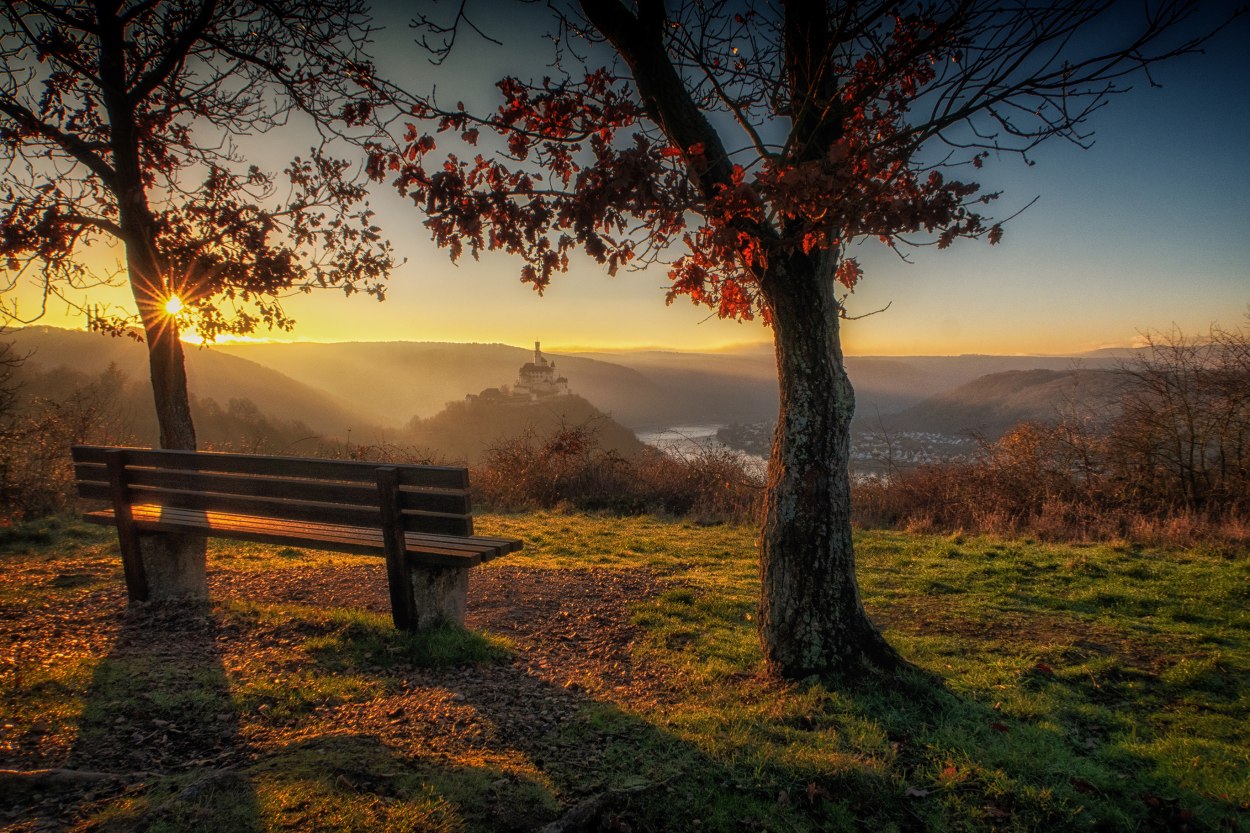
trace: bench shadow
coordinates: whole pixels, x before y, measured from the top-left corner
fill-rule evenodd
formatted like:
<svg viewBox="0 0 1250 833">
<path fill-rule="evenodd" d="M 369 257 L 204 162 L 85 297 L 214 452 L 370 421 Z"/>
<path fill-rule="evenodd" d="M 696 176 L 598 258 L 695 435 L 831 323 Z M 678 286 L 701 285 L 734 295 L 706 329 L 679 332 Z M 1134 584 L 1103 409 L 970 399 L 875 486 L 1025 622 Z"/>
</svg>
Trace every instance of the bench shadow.
<svg viewBox="0 0 1250 833">
<path fill-rule="evenodd" d="M 65 765 L 72 769 L 121 775 L 114 792 L 95 795 L 79 809 L 103 812 L 110 830 L 146 829 L 154 825 L 173 830 L 225 830 L 247 833 L 261 829 L 255 792 L 239 767 L 249 754 L 239 736 L 240 718 L 232 698 L 219 644 L 220 626 L 208 605 L 178 603 L 130 605 L 121 615 L 123 624 L 106 657 L 96 666 L 79 721 L 77 735 Z M 212 818 L 211 828 L 201 823 Z"/>
</svg>

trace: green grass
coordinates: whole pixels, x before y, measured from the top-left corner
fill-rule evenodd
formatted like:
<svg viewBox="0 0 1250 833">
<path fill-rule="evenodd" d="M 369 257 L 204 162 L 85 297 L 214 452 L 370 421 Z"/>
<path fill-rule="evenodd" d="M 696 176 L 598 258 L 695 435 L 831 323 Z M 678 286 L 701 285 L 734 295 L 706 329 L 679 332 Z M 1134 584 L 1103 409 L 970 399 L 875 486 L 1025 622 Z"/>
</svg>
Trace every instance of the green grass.
<svg viewBox="0 0 1250 833">
<path fill-rule="evenodd" d="M 919 672 L 854 681 L 825 679 L 785 685 L 762 677 L 755 628 L 755 529 L 666 520 L 556 514 L 481 517 L 481 532 L 525 538 L 526 550 L 496 564 L 557 570 L 645 568 L 660 576 L 659 591 L 634 605 L 634 663 L 661 671 L 663 690 L 639 696 L 588 694 L 562 723 L 529 725 L 516 739 L 492 722 L 492 701 L 459 701 L 458 674 L 506 675 L 521 649 L 489 634 L 450 629 L 425 638 L 396 633 L 384 617 L 358 611 L 223 601 L 213 609 L 217 641 L 242 632 L 265 634 L 273 651 L 220 666 L 167 668 L 130 658 L 77 657 L 45 667 L 16 658 L 4 667 L 0 704 L 18 732 L 45 713 L 89 731 L 107 715 L 138 721 L 147 708 L 171 722 L 223 712 L 244 728 L 255 753 L 246 764 L 214 777 L 174 772 L 90 809 L 90 817 L 120 830 L 534 830 L 583 797 L 620 790 L 609 815 L 632 830 L 917 831 L 1095 831 L 1250 831 L 1250 553 L 1163 550 L 1117 545 L 1060 545 L 972 537 L 873 532 L 856 536 L 864 604 Z M 0 562 L 5 570 L 55 562 L 59 575 L 86 574 L 0 595 L 9 608 L 94 592 L 117 576 L 97 576 L 113 544 L 70 525 L 51 525 L 41 535 L 15 533 Z M 449 721 L 476 716 L 485 740 L 409 748 L 359 725 L 337 726 L 325 718 L 415 696 L 446 699 Z M 307 570 L 342 557 L 271 548 L 216 544 L 211 558 L 234 569 Z"/>
</svg>

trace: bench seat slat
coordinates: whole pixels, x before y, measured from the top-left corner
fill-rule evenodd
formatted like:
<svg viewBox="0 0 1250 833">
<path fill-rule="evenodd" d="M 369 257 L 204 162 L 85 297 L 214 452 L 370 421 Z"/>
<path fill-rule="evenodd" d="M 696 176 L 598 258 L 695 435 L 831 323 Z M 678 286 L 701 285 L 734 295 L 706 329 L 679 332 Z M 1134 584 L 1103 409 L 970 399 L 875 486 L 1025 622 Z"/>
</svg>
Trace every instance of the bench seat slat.
<svg viewBox="0 0 1250 833">
<path fill-rule="evenodd" d="M 303 536 L 311 540 L 337 540 L 362 542 L 381 551 L 382 541 L 380 530 L 375 528 L 320 522 L 289 522 L 261 516 L 170 507 L 151 504 L 138 504 L 131 509 L 137 523 L 187 523 L 197 526 L 207 523 L 213 524 L 213 529 L 224 526 L 241 530 L 278 530 L 289 536 Z M 492 554 L 503 548 L 497 539 L 423 534 L 418 532 L 406 534 L 407 549 L 412 552 Z"/>
<path fill-rule="evenodd" d="M 380 529 L 329 524 L 283 522 L 270 518 L 146 504 L 132 506 L 136 526 L 145 531 L 189 532 L 221 537 L 372 555 L 384 553 Z M 508 539 L 446 536 L 406 533 L 405 538 L 407 557 L 412 561 L 426 566 L 469 567 L 502 556 L 519 548 L 520 542 Z M 84 514 L 85 521 L 110 526 L 115 522 L 112 510 L 100 510 Z"/>
<path fill-rule="evenodd" d="M 160 449 L 127 448 L 127 464 L 131 466 L 165 469 L 179 469 L 230 474 L 244 474 L 298 477 L 374 484 L 379 463 L 311 458 L 232 454 L 213 452 L 195 452 Z M 454 489 L 468 489 L 468 469 L 459 467 L 394 464 L 402 486 Z M 73 446 L 71 450 L 74 463 L 104 464 L 106 448 L 99 446 Z"/>
</svg>

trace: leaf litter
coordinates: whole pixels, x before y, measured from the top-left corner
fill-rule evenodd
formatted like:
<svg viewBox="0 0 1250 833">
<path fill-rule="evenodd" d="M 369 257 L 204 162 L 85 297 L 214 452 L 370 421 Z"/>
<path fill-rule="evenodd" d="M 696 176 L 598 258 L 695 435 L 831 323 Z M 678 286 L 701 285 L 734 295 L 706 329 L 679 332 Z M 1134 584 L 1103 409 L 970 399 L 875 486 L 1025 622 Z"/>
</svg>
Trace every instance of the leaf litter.
<svg viewBox="0 0 1250 833">
<path fill-rule="evenodd" d="M 210 564 L 210 608 L 154 604 L 127 606 L 115 558 L 83 557 L 69 573 L 60 559 L 15 561 L 0 577 L 0 628 L 4 673 L 13 675 L 15 701 L 74 701 L 80 707 L 42 719 L 19 713 L 20 703 L 6 703 L 0 738 L 0 769 L 13 773 L 97 771 L 110 777 L 78 783 L 34 778 L 18 799 L 0 801 L 0 828 L 16 832 L 96 828 L 90 820 L 103 806 L 141 794 L 160 778 L 188 777 L 181 798 L 192 800 L 218 782 L 255 766 L 273 752 L 341 737 L 369 738 L 395 755 L 397 771 L 408 758 L 486 762 L 505 776 L 494 783 L 545 779 L 543 769 L 577 768 L 584 751 L 562 739 L 561 732 L 593 697 L 641 706 L 661 688 L 659 671 L 635 666 L 630 654 L 638 633 L 630 621 L 632 605 L 656 593 L 664 582 L 648 569 L 547 569 L 497 565 L 472 572 L 466 627 L 501 637 L 513 646 L 504 661 L 421 667 L 400 656 L 357 656 L 351 644 L 342 647 L 356 666 L 338 670 L 318 661 L 329 652 L 308 651 L 307 645 L 344 631 L 334 618 L 317 615 L 333 607 L 389 615 L 384 567 L 349 559 L 270 570 Z M 389 628 L 376 616 L 363 628 L 371 638 L 380 634 L 385 655 Z M 349 680 L 325 691 L 324 678 Z M 342 772 L 339 787 L 353 776 Z"/>
</svg>

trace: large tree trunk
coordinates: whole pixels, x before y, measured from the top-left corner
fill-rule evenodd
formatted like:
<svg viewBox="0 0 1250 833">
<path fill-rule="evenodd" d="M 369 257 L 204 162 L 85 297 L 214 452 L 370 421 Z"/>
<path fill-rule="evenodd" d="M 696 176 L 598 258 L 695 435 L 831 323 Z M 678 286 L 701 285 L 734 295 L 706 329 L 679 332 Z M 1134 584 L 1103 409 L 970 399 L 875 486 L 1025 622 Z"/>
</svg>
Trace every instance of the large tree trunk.
<svg viewBox="0 0 1250 833">
<path fill-rule="evenodd" d="M 850 511 L 849 446 L 854 400 L 839 341 L 839 308 L 833 289 L 834 252 L 814 258 L 799 254 L 773 262 L 760 283 L 772 314 L 780 390 L 780 414 L 771 456 L 761 546 L 760 634 L 766 661 L 771 672 L 790 678 L 830 672 L 855 672 L 867 664 L 892 667 L 900 660 L 865 614 L 856 582 Z"/>
<path fill-rule="evenodd" d="M 144 328 L 149 352 L 150 373 L 160 434 L 162 448 L 195 450 L 196 442 L 189 404 L 183 353 L 176 324 L 165 310 L 170 283 L 157 248 L 157 222 L 149 204 L 141 143 L 144 130 L 129 92 L 133 79 L 128 76 L 125 23 L 116 5 L 100 4 L 96 9 L 99 44 L 99 68 L 103 98 L 109 122 L 113 169 L 107 184 L 117 198 L 119 232 L 125 246 L 129 281 Z"/>
</svg>

